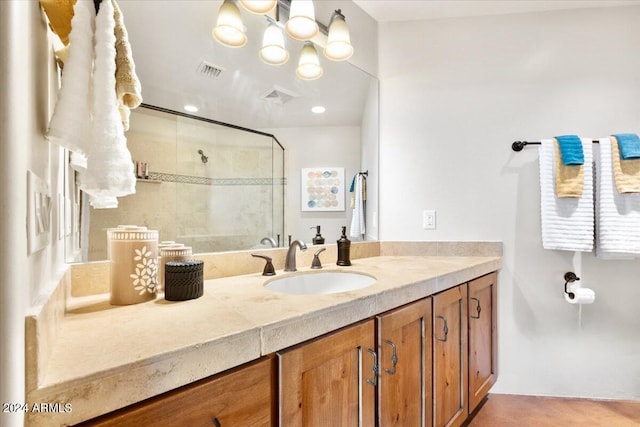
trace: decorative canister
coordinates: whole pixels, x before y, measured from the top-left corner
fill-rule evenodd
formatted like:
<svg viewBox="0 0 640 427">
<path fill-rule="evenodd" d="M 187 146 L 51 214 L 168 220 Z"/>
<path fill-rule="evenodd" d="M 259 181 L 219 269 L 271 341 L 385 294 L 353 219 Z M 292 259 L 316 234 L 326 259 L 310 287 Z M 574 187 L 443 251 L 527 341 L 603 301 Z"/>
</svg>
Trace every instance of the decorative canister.
<svg viewBox="0 0 640 427">
<path fill-rule="evenodd" d="M 159 251 L 160 253 L 158 265 L 158 281 L 159 291 L 164 288 L 165 266 L 166 263 L 172 261 L 184 261 L 192 259 L 192 248 L 182 244 L 174 243 L 175 244 L 161 246 Z"/>
<path fill-rule="evenodd" d="M 203 268 L 204 262 L 201 260 L 192 260 L 188 261 L 170 261 L 165 264 L 165 291 L 164 296 L 166 300 L 173 301 L 181 301 L 198 298 L 203 295 Z"/>
<path fill-rule="evenodd" d="M 115 229 L 107 229 L 110 264 L 110 286 L 111 290 L 110 301 L 112 305 L 126 305 L 139 303 L 155 299 L 157 287 L 157 272 L 158 240 L 159 234 L 157 230 L 149 230 L 145 227 L 123 226 Z"/>
</svg>

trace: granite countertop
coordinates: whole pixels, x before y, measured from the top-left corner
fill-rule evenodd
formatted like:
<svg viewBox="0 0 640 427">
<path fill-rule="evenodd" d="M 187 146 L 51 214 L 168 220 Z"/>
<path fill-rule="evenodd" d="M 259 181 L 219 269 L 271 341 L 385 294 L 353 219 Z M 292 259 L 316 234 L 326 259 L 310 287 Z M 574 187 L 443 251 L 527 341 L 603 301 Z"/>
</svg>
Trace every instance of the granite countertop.
<svg viewBox="0 0 640 427">
<path fill-rule="evenodd" d="M 296 295 L 277 293 L 264 288 L 265 282 L 272 279 L 257 273 L 210 280 L 206 280 L 203 297 L 190 301 L 170 302 L 160 298 L 150 302 L 128 306 L 110 306 L 107 294 L 71 299 L 67 304 L 67 311 L 61 324 L 41 382 L 26 398 L 30 401 L 72 404 L 72 412 L 49 413 L 46 418 L 37 414 L 27 414 L 27 425 L 57 425 L 80 422 L 220 372 L 454 286 L 499 269 L 501 265 L 501 256 L 378 256 L 353 260 L 350 267 L 327 266 L 321 270 L 300 269 L 295 273 L 288 273 L 278 270 L 276 278 L 296 274 L 344 270 L 373 276 L 378 280 L 373 285 L 356 291 L 324 295 Z"/>
</svg>

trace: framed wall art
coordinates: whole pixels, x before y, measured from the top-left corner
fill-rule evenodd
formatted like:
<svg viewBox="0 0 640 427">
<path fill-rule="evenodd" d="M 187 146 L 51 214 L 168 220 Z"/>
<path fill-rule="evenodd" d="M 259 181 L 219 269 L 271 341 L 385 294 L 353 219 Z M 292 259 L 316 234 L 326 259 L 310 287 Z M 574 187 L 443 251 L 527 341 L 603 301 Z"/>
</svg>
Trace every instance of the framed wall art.
<svg viewBox="0 0 640 427">
<path fill-rule="evenodd" d="M 344 168 L 340 167 L 326 167 L 322 168 L 301 168 L 301 211 L 345 211 L 345 185 Z"/>
</svg>

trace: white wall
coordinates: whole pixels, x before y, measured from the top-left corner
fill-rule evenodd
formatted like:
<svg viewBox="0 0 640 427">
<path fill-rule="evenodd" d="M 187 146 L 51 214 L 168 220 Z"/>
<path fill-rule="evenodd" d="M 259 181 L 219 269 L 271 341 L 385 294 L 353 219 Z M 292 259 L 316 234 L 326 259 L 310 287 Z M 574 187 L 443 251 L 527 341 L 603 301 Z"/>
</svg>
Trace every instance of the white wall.
<svg viewBox="0 0 640 427">
<path fill-rule="evenodd" d="M 372 79 L 369 85 L 369 89 L 361 125 L 361 171 L 367 171 L 368 175 L 366 181 L 366 192 L 367 196 L 365 212 L 366 212 L 365 227 L 365 240 L 379 240 L 378 219 L 378 214 L 379 208 L 378 203 L 379 181 L 379 85 L 378 79 Z"/>
<path fill-rule="evenodd" d="M 309 243 L 316 234 L 315 229 L 309 229 L 321 224 L 321 233 L 325 238 L 325 244 L 334 243 L 340 236 L 341 226 L 347 226 L 347 234 L 349 229 L 351 217 L 349 186 L 353 177 L 360 169 L 360 127 L 354 126 L 344 126 L 342 127 L 317 127 L 269 129 L 265 131 L 275 135 L 285 149 L 285 176 L 287 180 L 285 191 L 285 234 L 292 234 L 292 240 L 299 239 Z M 316 167 L 345 167 L 345 211 L 333 212 L 301 212 L 301 199 L 300 178 L 301 168 L 313 168 Z M 287 236 L 282 236 L 282 242 L 287 245 Z"/>
<path fill-rule="evenodd" d="M 24 332 L 25 316 L 30 307 L 40 304 L 67 268 L 64 262 L 64 243 L 57 234 L 58 192 L 62 193 L 61 169 L 59 165 L 60 149 L 49 144 L 44 138 L 57 85 L 53 56 L 38 2 L 12 1 L 0 1 L 0 46 L 4 57 L 0 64 L 0 190 L 0 255 L 3 262 L 0 271 L 0 334 L 2 341 L 0 348 L 0 403 L 24 403 L 24 351 L 25 345 Z M 28 256 L 26 239 L 27 197 L 27 172 L 28 168 L 48 182 L 53 203 L 51 243 L 41 251 Z M 3 412 L 0 416 L 0 426 L 22 426 L 23 413 L 8 414 Z"/>
<path fill-rule="evenodd" d="M 569 132 L 595 138 L 617 132 L 640 132 L 640 6 L 414 22 L 386 23 L 379 25 L 379 66 L 381 83 L 380 228 L 382 240 L 499 240 L 504 242 L 504 265 L 499 277 L 499 380 L 493 391 L 525 394 L 640 399 L 640 261 L 602 261 L 587 253 L 573 261 L 574 253 L 542 250 L 540 234 L 537 150 L 530 147 L 517 154 L 509 148 L 514 140 L 533 140 Z M 574 270 L 597 295 L 596 304 L 582 308 L 582 329 L 578 325 L 578 308 L 564 302 L 562 294 L 564 272 Z M 423 209 L 437 209 L 437 230 L 422 230 Z"/>
</svg>

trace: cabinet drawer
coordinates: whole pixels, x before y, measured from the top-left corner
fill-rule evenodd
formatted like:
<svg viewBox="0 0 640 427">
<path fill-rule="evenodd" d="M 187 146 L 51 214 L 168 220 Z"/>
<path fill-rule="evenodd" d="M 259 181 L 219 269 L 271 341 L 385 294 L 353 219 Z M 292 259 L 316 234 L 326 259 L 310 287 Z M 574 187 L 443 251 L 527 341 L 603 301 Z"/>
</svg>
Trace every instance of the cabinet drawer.
<svg viewBox="0 0 640 427">
<path fill-rule="evenodd" d="M 160 426 L 221 427 L 270 426 L 274 425 L 273 396 L 273 387 L 275 371 L 275 357 L 269 357 L 248 364 L 223 374 L 212 377 L 147 400 L 115 412 L 81 424 L 81 426 L 128 426 L 137 427 L 147 425 Z"/>
</svg>

